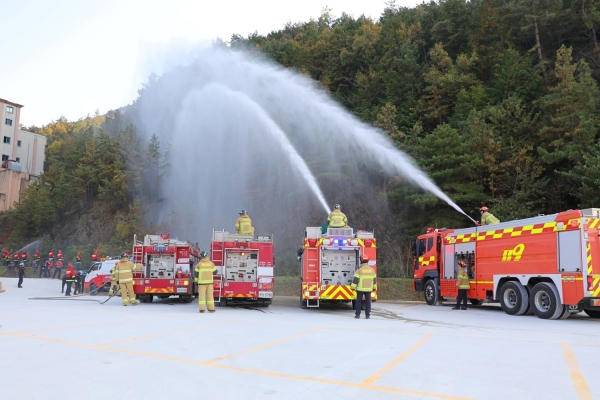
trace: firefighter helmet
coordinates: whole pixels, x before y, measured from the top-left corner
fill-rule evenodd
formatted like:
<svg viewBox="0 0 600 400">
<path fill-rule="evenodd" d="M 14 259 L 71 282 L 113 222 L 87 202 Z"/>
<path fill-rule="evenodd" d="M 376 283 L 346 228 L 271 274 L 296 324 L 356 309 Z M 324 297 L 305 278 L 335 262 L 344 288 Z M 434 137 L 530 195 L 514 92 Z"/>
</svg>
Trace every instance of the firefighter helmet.
<svg viewBox="0 0 600 400">
<path fill-rule="evenodd" d="M 466 267 L 466 262 L 464 260 L 460 260 L 458 263 L 458 266 L 461 267 Z"/>
<path fill-rule="evenodd" d="M 370 260 L 368 256 L 364 255 L 363 254 L 360 258 L 361 263 L 364 263 L 369 261 Z"/>
<path fill-rule="evenodd" d="M 486 206 L 482 206 L 480 209 L 481 212 L 485 212 L 489 210 L 488 209 Z"/>
<path fill-rule="evenodd" d="M 122 252 L 120 255 L 121 260 L 123 258 L 128 258 L 127 254 L 125 253 L 127 252 Z"/>
<path fill-rule="evenodd" d="M 332 208 L 336 209 L 341 210 L 341 206 L 338 204 L 334 204 L 334 207 Z"/>
<path fill-rule="evenodd" d="M 244 209 L 242 209 L 239 214 L 242 215 L 242 214 L 246 214 L 248 212 Z"/>
<path fill-rule="evenodd" d="M 208 253 L 206 251 L 202 251 L 200 254 L 200 258 L 204 258 L 208 257 Z"/>
</svg>

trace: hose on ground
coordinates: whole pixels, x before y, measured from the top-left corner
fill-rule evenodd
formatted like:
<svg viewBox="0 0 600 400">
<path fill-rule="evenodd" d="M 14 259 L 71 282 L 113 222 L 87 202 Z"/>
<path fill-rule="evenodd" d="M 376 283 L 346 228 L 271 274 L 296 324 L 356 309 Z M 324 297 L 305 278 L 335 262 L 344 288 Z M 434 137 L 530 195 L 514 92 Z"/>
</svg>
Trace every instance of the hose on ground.
<svg viewBox="0 0 600 400">
<path fill-rule="evenodd" d="M 105 285 L 98 287 L 89 293 L 85 293 L 77 295 L 70 296 L 50 297 L 37 297 L 27 298 L 30 300 L 56 300 L 79 301 L 92 301 L 100 303 L 98 304 L 103 304 L 110 300 L 114 295 L 110 296 L 110 294 L 107 299 L 103 301 L 94 299 L 81 299 L 78 297 L 89 297 L 93 293 L 97 292 L 101 289 L 107 287 L 107 285 Z"/>
</svg>

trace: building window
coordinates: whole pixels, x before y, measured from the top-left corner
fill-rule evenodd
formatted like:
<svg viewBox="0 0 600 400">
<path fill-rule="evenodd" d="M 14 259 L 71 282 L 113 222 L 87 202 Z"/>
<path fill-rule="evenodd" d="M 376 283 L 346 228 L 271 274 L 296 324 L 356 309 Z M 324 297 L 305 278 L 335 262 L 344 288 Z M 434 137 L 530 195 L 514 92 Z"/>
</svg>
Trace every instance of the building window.
<svg viewBox="0 0 600 400">
<path fill-rule="evenodd" d="M 7 118 L 6 120 L 5 118 L 5 124 L 11 126 L 12 126 L 12 122 L 13 122 L 12 120 Z"/>
<path fill-rule="evenodd" d="M 6 112 L 8 113 L 12 113 L 10 114 L 14 113 L 14 108 L 11 106 L 7 106 L 6 108 Z"/>
<path fill-rule="evenodd" d="M 10 144 L 11 138 L 7 136 L 4 136 L 3 139 L 3 143 L 8 144 Z"/>
<path fill-rule="evenodd" d="M 17 157 L 16 160 L 17 163 L 20 163 L 20 157 Z"/>
<path fill-rule="evenodd" d="M 21 147 L 21 142 L 22 144 L 21 140 L 18 140 L 18 144 L 17 142 L 18 147 Z"/>
<path fill-rule="evenodd" d="M 10 158 L 9 157 L 8 155 L 2 155 L 2 161 L 6 161 Z"/>
</svg>

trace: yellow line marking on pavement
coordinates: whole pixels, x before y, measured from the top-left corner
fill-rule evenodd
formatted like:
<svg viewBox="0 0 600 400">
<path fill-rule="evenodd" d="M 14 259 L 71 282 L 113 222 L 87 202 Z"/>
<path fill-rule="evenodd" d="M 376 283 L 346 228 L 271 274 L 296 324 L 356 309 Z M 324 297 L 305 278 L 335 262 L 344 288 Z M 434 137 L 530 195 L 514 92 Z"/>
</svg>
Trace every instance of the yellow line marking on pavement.
<svg viewBox="0 0 600 400">
<path fill-rule="evenodd" d="M 431 333 L 421 339 L 410 348 L 406 351 L 387 364 L 370 376 L 361 382 L 361 385 L 371 385 L 381 378 L 418 349 L 425 343 L 435 335 Z"/>
<path fill-rule="evenodd" d="M 568 342 L 562 340 L 561 345 L 566 362 L 569 369 L 570 375 L 577 395 L 580 400 L 593 400 L 591 392 L 580 369 L 573 351 L 571 347 Z"/>
<path fill-rule="evenodd" d="M 85 347 L 103 351 L 126 354 L 157 359 L 222 369 L 286 379 L 304 381 L 348 387 L 353 387 L 368 390 L 403 394 L 444 399 L 449 400 L 473 400 L 469 398 L 433 393 L 379 386 L 359 384 L 355 383 L 301 376 L 292 375 L 260 370 L 236 367 L 219 364 L 212 362 L 185 359 L 157 354 L 153 354 L 130 350 L 104 347 L 82 343 L 67 341 L 59 339 L 39 337 L 12 333 L 0 333 L 0 335 L 45 341 L 81 347 Z M 308 334 L 308 331 L 303 334 Z"/>
<path fill-rule="evenodd" d="M 297 334 L 292 336 L 274 341 L 248 349 L 229 354 L 213 359 L 206 361 L 209 363 L 214 363 L 222 361 L 229 358 L 259 350 L 269 347 L 292 340 L 309 334 L 314 333 L 327 328 L 328 327 L 320 327 L 315 329 Z"/>
<path fill-rule="evenodd" d="M 98 345 L 100 347 L 105 347 L 113 345 L 147 339 L 156 337 L 166 335 L 191 331 L 205 329 L 227 325 L 234 324 L 239 321 L 230 321 L 226 322 L 213 324 L 183 329 L 165 332 L 161 332 L 153 334 L 126 339 L 105 343 Z"/>
</svg>

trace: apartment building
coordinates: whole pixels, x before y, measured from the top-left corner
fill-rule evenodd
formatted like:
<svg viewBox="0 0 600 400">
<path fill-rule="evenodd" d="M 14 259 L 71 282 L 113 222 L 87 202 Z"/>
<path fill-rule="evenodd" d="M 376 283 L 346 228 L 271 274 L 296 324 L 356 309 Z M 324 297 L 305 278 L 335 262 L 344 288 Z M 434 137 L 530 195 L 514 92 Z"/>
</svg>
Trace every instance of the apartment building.
<svg viewBox="0 0 600 400">
<path fill-rule="evenodd" d="M 32 181 L 36 180 L 43 171 L 45 158 L 46 137 L 20 129 L 20 116 L 22 105 L 0 98 L 1 115 L 0 126 L 0 154 L 2 163 L 0 163 L 0 212 L 13 207 L 14 203 L 19 201 L 19 193 L 30 185 Z"/>
</svg>

